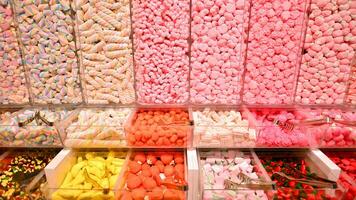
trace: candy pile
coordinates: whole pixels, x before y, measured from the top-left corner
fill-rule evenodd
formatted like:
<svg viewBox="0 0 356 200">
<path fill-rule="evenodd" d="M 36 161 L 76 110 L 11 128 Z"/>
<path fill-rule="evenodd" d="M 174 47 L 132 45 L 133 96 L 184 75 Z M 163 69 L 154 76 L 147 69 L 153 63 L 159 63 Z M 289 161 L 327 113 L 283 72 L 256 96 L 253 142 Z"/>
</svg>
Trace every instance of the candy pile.
<svg viewBox="0 0 356 200">
<path fill-rule="evenodd" d="M 180 109 L 172 109 L 170 110 L 140 110 L 136 111 L 132 120 L 128 125 L 125 130 L 126 130 L 127 138 L 129 145 L 138 146 L 153 146 L 180 147 L 187 146 L 190 139 L 191 131 L 188 111 Z"/>
<path fill-rule="evenodd" d="M 79 68 L 77 63 L 75 42 L 74 35 L 74 21 L 71 17 L 71 9 L 69 0 L 14 0 L 17 19 L 19 23 L 20 38 L 24 48 L 24 53 L 25 65 L 30 71 L 30 76 L 31 90 L 33 94 L 34 102 L 44 104 L 52 103 L 56 104 L 63 103 L 78 103 L 82 101 L 79 79 Z"/>
<path fill-rule="evenodd" d="M 6 146 L 42 146 L 40 147 L 49 146 L 62 146 L 61 140 L 60 140 L 57 129 L 55 128 L 54 123 L 63 118 L 68 112 L 64 110 L 59 111 L 43 110 L 26 110 L 16 115 L 11 117 L 7 117 L 0 122 L 0 144 Z M 10 115 L 8 114 L 2 114 L 5 115 Z"/>
<path fill-rule="evenodd" d="M 275 110 L 261 109 L 259 110 L 254 110 L 252 113 L 256 118 L 259 124 L 260 130 L 257 139 L 257 146 L 278 147 L 302 147 L 309 146 L 310 142 L 313 141 L 313 137 L 310 137 L 308 132 L 304 128 L 300 126 L 293 126 L 301 119 L 305 116 L 299 115 L 296 111 L 280 110 Z"/>
<path fill-rule="evenodd" d="M 244 8 L 245 0 L 213 1 L 196 0 L 192 2 L 192 31 L 191 64 L 190 87 L 191 85 L 190 94 L 191 102 L 207 104 L 211 103 L 224 104 L 234 104 L 238 103 L 240 99 L 240 95 L 242 74 L 244 69 L 243 64 L 244 53 L 242 51 L 244 40 L 244 23 Z"/>
<path fill-rule="evenodd" d="M 188 101 L 189 91 L 189 82 L 188 78 L 189 74 L 188 41 L 189 36 L 190 0 L 152 0 L 148 1 L 132 0 L 132 6 L 133 32 L 135 57 L 136 87 L 138 99 L 139 103 L 158 104 L 166 103 L 169 104 L 181 104 Z"/>
<path fill-rule="evenodd" d="M 341 173 L 339 178 L 338 183 L 340 183 L 347 191 L 345 192 L 344 199 L 347 200 L 353 200 L 356 194 L 356 186 L 355 179 L 353 180 L 349 177 L 343 173 Z"/>
<path fill-rule="evenodd" d="M 66 130 L 67 135 L 65 142 L 65 146 L 72 147 L 117 147 L 126 145 L 126 141 L 123 127 L 132 110 L 127 108 L 123 108 L 121 109 L 84 109 L 79 112 L 75 118 L 69 122 L 70 124 Z"/>
<path fill-rule="evenodd" d="M 343 103 L 347 81 L 349 76 L 351 62 L 355 54 L 356 46 L 356 40 L 355 1 L 351 0 L 312 0 L 311 2 L 309 19 L 308 23 L 301 68 L 298 81 L 296 101 L 303 104 L 339 104 Z"/>
<path fill-rule="evenodd" d="M 330 199 L 324 188 L 318 188 L 309 184 L 305 182 L 304 183 L 293 180 L 288 179 L 285 175 L 286 175 L 294 179 L 302 179 L 306 181 L 310 180 L 314 180 L 317 176 L 310 169 L 306 161 L 302 158 L 285 158 L 266 156 L 259 156 L 261 162 L 266 170 L 268 174 L 271 178 L 276 184 L 277 188 L 277 195 L 274 199 Z"/>
<path fill-rule="evenodd" d="M 5 158 L 1 160 L 0 171 L 0 199 L 15 199 L 30 200 L 44 199 L 44 194 L 40 186 L 33 188 L 26 188 L 28 183 L 30 183 L 33 179 L 39 172 L 43 170 L 45 166 L 49 163 L 56 154 L 55 151 L 50 150 L 45 153 L 38 151 L 24 151 L 11 153 Z"/>
<path fill-rule="evenodd" d="M 89 152 L 82 155 L 78 155 L 77 159 L 77 163 L 73 165 L 71 169 L 67 173 L 60 187 L 57 191 L 52 194 L 52 200 L 61 200 L 66 199 L 71 200 L 94 199 L 114 199 L 114 192 L 113 190 L 123 165 L 124 165 L 126 153 L 122 152 L 96 153 Z"/>
<path fill-rule="evenodd" d="M 260 179 L 258 170 L 253 160 L 251 160 L 250 156 L 244 154 L 244 153 L 236 151 L 232 151 L 224 152 L 217 151 L 215 152 L 207 152 L 206 155 L 201 155 L 201 162 L 203 173 L 202 172 L 203 178 L 204 189 L 203 198 L 205 200 L 216 200 L 223 199 L 227 200 L 250 199 L 268 199 L 266 195 L 263 191 L 245 190 L 240 187 L 241 191 L 232 189 L 227 187 L 225 183 L 226 180 L 230 180 L 232 182 L 237 186 L 247 184 L 258 184 Z"/>
<path fill-rule="evenodd" d="M 185 179 L 185 162 L 183 153 L 179 152 L 144 152 L 146 153 L 137 152 L 133 154 L 133 159 L 129 161 L 128 170 L 125 174 L 126 178 L 124 189 L 120 197 L 121 200 L 141 199 L 164 200 L 186 200 L 185 193 L 183 190 L 186 184 Z"/>
<path fill-rule="evenodd" d="M 0 1 L 0 67 L 0 79 L 2 80 L 0 84 L 0 104 L 20 104 L 29 102 L 28 90 L 26 86 L 25 75 L 24 69 L 21 63 L 20 51 L 16 36 L 15 23 L 10 5 L 10 1 L 6 0 L 4 1 Z"/>
<path fill-rule="evenodd" d="M 84 68 L 85 86 L 86 96 L 88 103 L 100 104 L 115 103 L 121 103 L 126 104 L 135 102 L 135 95 L 133 83 L 133 69 L 132 46 L 132 42 L 130 38 L 131 31 L 130 10 L 129 0 L 93 1 L 89 1 L 75 0 L 76 7 L 77 11 L 80 42 L 79 46 L 81 51 L 81 62 Z"/>
<path fill-rule="evenodd" d="M 251 104 L 289 104 L 293 102 L 293 98 L 296 79 L 296 73 L 298 70 L 298 63 L 300 55 L 300 49 L 302 37 L 302 30 L 304 19 L 304 14 L 306 7 L 307 0 L 275 0 L 272 2 L 264 0 L 253 0 L 251 8 L 251 13 L 246 65 L 246 73 L 244 87 L 244 102 Z"/>
<path fill-rule="evenodd" d="M 202 111 L 193 111 L 194 127 L 194 140 L 197 145 L 206 145 L 211 147 L 211 145 L 218 146 L 240 146 L 249 147 L 255 145 L 256 137 L 256 130 L 250 126 L 249 121 L 243 118 L 240 112 L 233 110 L 225 110 L 217 111 L 207 108 Z"/>
</svg>

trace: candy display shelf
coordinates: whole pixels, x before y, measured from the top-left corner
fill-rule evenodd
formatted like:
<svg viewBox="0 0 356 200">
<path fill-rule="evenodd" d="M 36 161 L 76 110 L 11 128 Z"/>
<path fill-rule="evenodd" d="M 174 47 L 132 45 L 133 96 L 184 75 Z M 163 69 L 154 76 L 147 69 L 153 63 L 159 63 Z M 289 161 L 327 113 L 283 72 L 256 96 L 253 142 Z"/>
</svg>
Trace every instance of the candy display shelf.
<svg viewBox="0 0 356 200">
<path fill-rule="evenodd" d="M 278 199 L 354 200 L 356 194 L 355 165 L 356 135 L 355 79 L 356 71 L 356 0 L 228 0 L 224 1 L 196 0 L 0 0 L 0 153 L 0 199 L 59 200 L 105 199 L 110 200 L 209 200 Z"/>
</svg>

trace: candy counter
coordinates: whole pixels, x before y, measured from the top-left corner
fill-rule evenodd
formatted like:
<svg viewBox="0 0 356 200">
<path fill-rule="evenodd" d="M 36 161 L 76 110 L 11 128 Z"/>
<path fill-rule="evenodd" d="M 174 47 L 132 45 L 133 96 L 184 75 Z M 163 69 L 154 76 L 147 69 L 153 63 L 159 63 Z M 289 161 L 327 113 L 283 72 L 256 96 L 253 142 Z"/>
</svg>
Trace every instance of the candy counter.
<svg viewBox="0 0 356 200">
<path fill-rule="evenodd" d="M 9 200 L 100 200 L 306 200 L 355 200 L 356 190 L 356 112 L 355 108 L 356 38 L 356 0 L 226 0 L 222 1 L 198 0 L 0 0 L 0 199 Z"/>
</svg>

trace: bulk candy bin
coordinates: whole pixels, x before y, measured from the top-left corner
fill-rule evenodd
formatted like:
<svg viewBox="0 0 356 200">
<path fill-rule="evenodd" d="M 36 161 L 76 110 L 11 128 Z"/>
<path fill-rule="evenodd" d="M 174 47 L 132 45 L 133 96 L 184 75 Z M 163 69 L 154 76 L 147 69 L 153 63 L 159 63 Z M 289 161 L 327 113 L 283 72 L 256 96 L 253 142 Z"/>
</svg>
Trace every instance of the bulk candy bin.
<svg viewBox="0 0 356 200">
<path fill-rule="evenodd" d="M 257 152 L 257 155 L 272 181 L 276 183 L 276 188 L 277 190 L 274 195 L 274 198 L 279 199 L 298 199 L 305 198 L 328 199 L 342 199 L 345 189 L 336 183 L 339 177 L 341 171 L 339 167 L 338 167 L 321 152 L 316 150 L 310 151 L 287 151 L 283 153 L 279 152 Z"/>
<path fill-rule="evenodd" d="M 273 183 L 264 170 L 259 160 L 254 152 L 243 152 L 236 150 L 229 150 L 225 151 L 221 150 L 202 150 L 198 152 L 198 157 L 200 169 L 200 180 L 201 196 L 203 200 L 218 199 L 269 199 L 265 192 L 273 189 Z"/>
<path fill-rule="evenodd" d="M 110 199 L 115 199 L 115 189 L 119 183 L 119 179 L 118 179 L 123 167 L 127 161 L 127 152 L 100 152 L 84 151 L 62 150 L 45 169 L 46 176 L 48 181 L 47 199 L 58 200 L 66 199 L 70 200 L 87 198 Z"/>
<path fill-rule="evenodd" d="M 20 50 L 19 45 L 17 38 L 18 37 L 17 30 L 17 24 L 9 1 L 2 1 L 0 4 L 0 64 L 1 68 L 0 73 L 0 78 L 2 81 L 0 85 L 0 104 L 6 104 L 4 105 L 15 104 L 25 104 L 29 103 L 29 94 L 25 74 L 25 69 L 22 62 Z"/>
<path fill-rule="evenodd" d="M 133 151 L 129 158 L 128 164 L 124 166 L 123 171 L 119 178 L 120 182 L 118 189 L 118 199 L 122 200 L 131 199 L 142 199 L 146 198 L 153 199 L 171 199 L 184 200 L 187 198 L 187 194 L 186 190 L 188 189 L 186 180 L 188 180 L 187 160 L 185 151 L 167 151 L 163 152 L 159 151 L 141 151 Z"/>
<path fill-rule="evenodd" d="M 252 1 L 250 16 L 248 42 L 247 46 L 246 69 L 244 81 L 243 101 L 247 104 L 259 104 L 270 105 L 293 104 L 294 100 L 293 98 L 295 91 L 301 53 L 301 44 L 303 40 L 303 28 L 306 21 L 305 16 L 308 4 L 307 0 L 280 0 L 271 2 L 262 0 Z"/>
<path fill-rule="evenodd" d="M 194 130 L 193 128 L 194 136 L 194 141 L 193 146 L 199 148 L 222 148 L 220 147 L 229 148 L 239 147 L 241 148 L 252 147 L 256 147 L 256 142 L 258 135 L 258 127 L 256 127 L 256 122 L 251 114 L 248 109 L 244 108 L 240 110 L 235 109 L 225 108 L 213 109 L 206 108 L 204 109 L 193 109 L 192 113 L 194 122 Z"/>
<path fill-rule="evenodd" d="M 20 111 L 12 113 L 8 112 L 3 113 L 1 117 L 0 126 L 0 138 L 1 136 L 0 146 L 5 147 L 37 147 L 41 148 L 46 147 L 63 147 L 62 138 L 59 133 L 57 126 L 58 122 L 70 111 L 65 110 L 51 109 L 25 109 Z"/>
<path fill-rule="evenodd" d="M 189 24 L 190 0 L 179 0 L 175 1 L 165 0 L 161 1 L 157 0 L 148 1 L 132 0 L 132 19 L 135 66 L 137 102 L 141 104 L 183 104 L 188 102 L 189 94 L 189 47 L 188 43 L 189 35 Z"/>
<path fill-rule="evenodd" d="M 126 138 L 124 131 L 124 126 L 129 117 L 132 114 L 133 110 L 129 108 L 120 108 L 116 109 L 110 108 L 82 108 L 76 110 L 69 116 L 61 122 L 62 126 L 60 127 L 61 135 L 65 135 L 64 145 L 67 147 L 76 148 L 114 148 L 127 147 L 127 143 Z"/>
<path fill-rule="evenodd" d="M 129 147 L 136 148 L 143 148 L 147 147 L 152 148 L 152 147 L 159 148 L 186 148 L 191 147 L 192 143 L 192 130 L 191 126 L 192 122 L 192 117 L 188 110 L 184 108 L 160 109 L 152 109 L 138 108 L 132 115 L 125 126 L 126 137 Z"/>
<path fill-rule="evenodd" d="M 33 102 L 36 104 L 74 104 L 82 102 L 82 94 L 80 86 L 79 69 L 76 53 L 74 27 L 74 21 L 71 15 L 72 9 L 69 0 L 54 1 L 52 0 L 37 1 L 25 0 L 13 0 L 14 8 L 17 20 L 19 26 L 20 40 L 23 49 L 25 66 L 29 71 L 30 90 L 32 93 Z"/>
<path fill-rule="evenodd" d="M 309 16 L 301 66 L 300 70 L 296 95 L 296 102 L 307 105 L 314 104 L 322 105 L 341 104 L 344 102 L 345 94 L 351 66 L 351 62 L 355 55 L 356 45 L 356 40 L 354 8 L 354 2 L 351 0 L 336 1 L 328 0 L 325 1 L 311 0 Z"/>
<path fill-rule="evenodd" d="M 45 195 L 44 188 L 40 181 L 40 180 L 44 173 L 43 169 L 53 159 L 57 152 L 56 150 L 51 150 L 47 152 L 34 151 L 22 150 L 17 150 L 15 151 L 8 151 L 1 155 L 0 178 L 1 185 L 0 186 L 0 197 L 7 199 L 23 199 L 27 200 L 36 199 L 43 199 Z"/>
<path fill-rule="evenodd" d="M 242 89 L 242 75 L 244 71 L 244 64 L 247 30 L 249 2 L 244 0 L 232 1 L 213 1 L 193 0 L 191 11 L 191 57 L 190 88 L 190 102 L 194 104 L 235 104 L 240 103 L 240 93 Z"/>
<path fill-rule="evenodd" d="M 131 32 L 130 7 L 128 0 L 117 0 L 109 2 L 103 1 L 90 2 L 88 1 L 74 0 L 76 9 L 77 34 L 78 38 L 77 43 L 79 50 L 79 55 L 82 73 L 84 94 L 85 94 L 86 103 L 91 104 L 107 104 L 111 103 L 120 104 L 130 104 L 135 102 L 133 63 Z"/>
</svg>

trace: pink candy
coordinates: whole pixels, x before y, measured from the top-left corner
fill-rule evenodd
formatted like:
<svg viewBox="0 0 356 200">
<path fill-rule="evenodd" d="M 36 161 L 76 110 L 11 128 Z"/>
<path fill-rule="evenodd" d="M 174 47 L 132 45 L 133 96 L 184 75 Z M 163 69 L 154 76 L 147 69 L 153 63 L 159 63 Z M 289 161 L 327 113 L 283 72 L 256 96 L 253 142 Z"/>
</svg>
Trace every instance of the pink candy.
<svg viewBox="0 0 356 200">
<path fill-rule="evenodd" d="M 346 101 L 346 102 L 351 104 L 356 105 L 356 64 L 352 66 L 352 72 L 349 79 L 348 91 L 348 95 Z"/>
<path fill-rule="evenodd" d="M 3 0 L 2 3 L 0 1 L 0 77 L 1 81 L 0 84 L 0 102 L 3 104 L 21 104 L 29 102 L 28 92 L 25 79 L 25 74 L 23 66 L 21 64 L 21 60 L 19 46 L 17 42 L 16 35 L 15 26 L 13 16 L 11 9 L 10 4 Z"/>
<path fill-rule="evenodd" d="M 335 1 L 327 0 L 312 0 L 311 6 L 311 10 L 307 27 L 306 38 L 304 48 L 304 53 L 297 87 L 296 102 L 304 104 L 339 104 L 343 103 L 344 98 L 347 86 L 346 85 L 349 75 L 351 62 L 355 54 L 356 46 L 356 22 L 352 20 L 354 1 L 350 0 Z M 350 81 L 350 98 L 354 98 L 355 88 L 354 84 Z M 352 100 L 348 100 L 350 103 Z"/>
<path fill-rule="evenodd" d="M 252 3 L 251 12 L 248 49 L 247 48 L 246 74 L 244 84 L 244 102 L 251 104 L 289 104 L 293 102 L 293 98 L 295 85 L 299 54 L 304 16 L 306 4 L 306 0 L 276 0 L 272 2 L 263 0 L 257 0 Z"/>
<path fill-rule="evenodd" d="M 188 78 L 189 74 L 188 42 L 189 34 L 189 0 L 166 0 L 160 1 L 158 0 L 146 1 L 132 0 L 133 12 L 133 22 L 134 40 L 136 80 L 136 90 L 139 102 L 146 104 L 181 104 L 188 101 L 189 94 L 188 90 L 189 82 Z"/>
<path fill-rule="evenodd" d="M 191 102 L 201 104 L 234 104 L 238 103 L 240 99 L 241 83 L 241 79 L 243 71 L 243 60 L 244 56 L 243 52 L 245 35 L 244 28 L 247 24 L 248 16 L 244 16 L 245 10 L 249 7 L 244 7 L 245 1 L 241 0 L 235 1 L 231 0 L 225 1 L 216 1 L 212 3 L 209 1 L 195 0 L 192 6 L 192 23 L 191 38 L 192 36 L 191 59 L 190 90 Z"/>
</svg>

